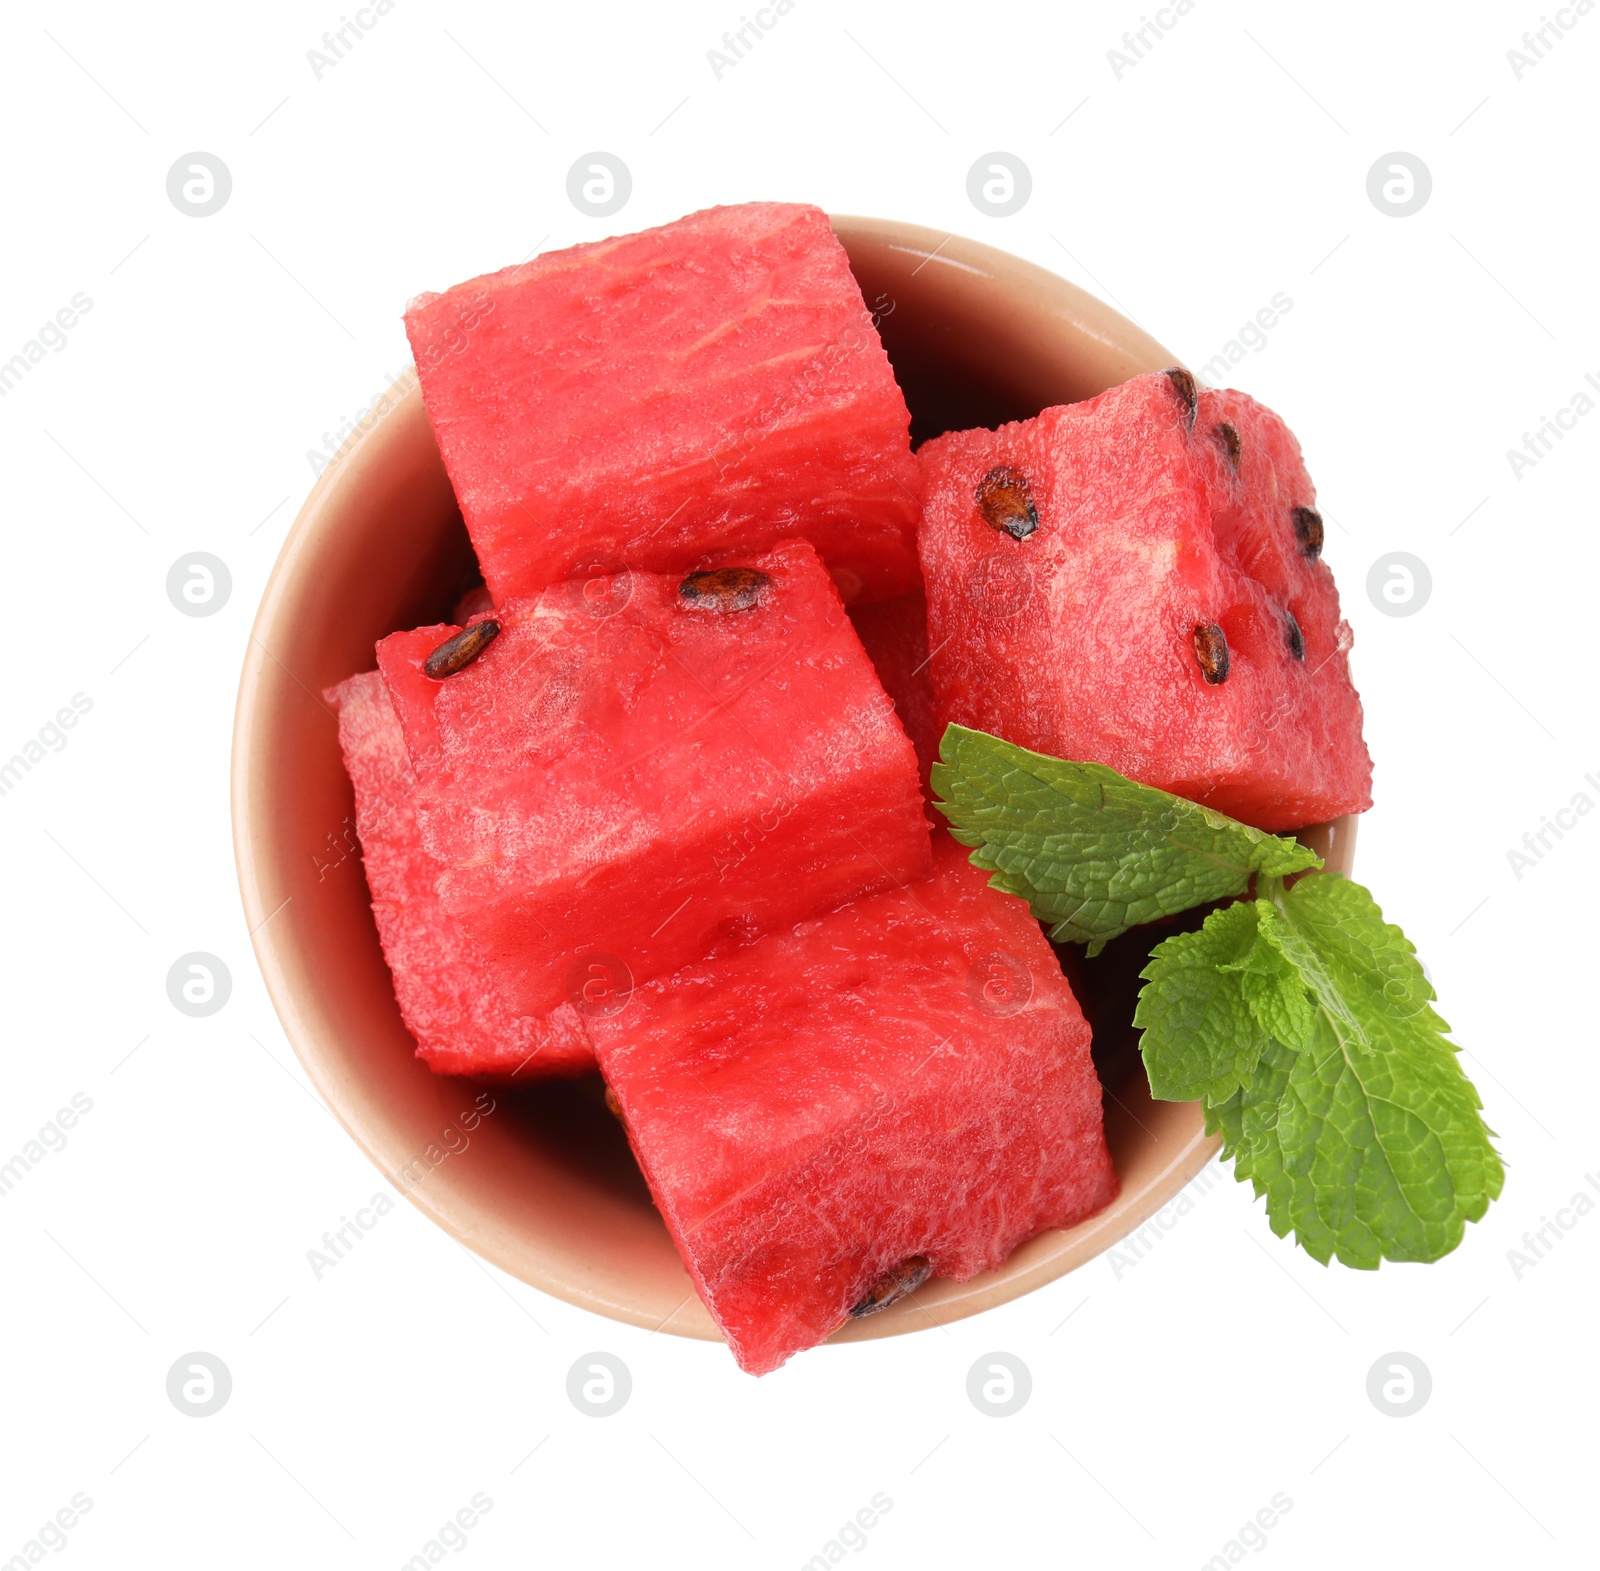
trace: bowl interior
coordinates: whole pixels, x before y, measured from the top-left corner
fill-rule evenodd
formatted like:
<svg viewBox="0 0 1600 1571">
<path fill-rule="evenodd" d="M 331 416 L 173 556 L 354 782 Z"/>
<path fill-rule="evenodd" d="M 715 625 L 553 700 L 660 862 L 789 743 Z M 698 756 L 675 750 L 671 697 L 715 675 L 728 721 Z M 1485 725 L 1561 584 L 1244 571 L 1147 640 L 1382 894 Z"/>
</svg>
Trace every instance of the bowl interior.
<svg viewBox="0 0 1600 1571">
<path fill-rule="evenodd" d="M 411 372 L 375 408 L 317 484 L 286 542 L 258 615 L 242 675 L 234 749 L 234 827 L 244 906 L 264 978 L 292 1045 L 332 1110 L 390 1180 L 462 1243 L 539 1289 L 620 1320 L 691 1336 L 716 1337 L 594 1079 L 500 1090 L 434 1076 L 418 1060 L 399 1015 L 371 916 L 333 714 L 320 696 L 327 686 L 374 665 L 373 642 L 390 631 L 441 619 L 476 575 L 475 561 Z M 1174 359 L 1133 324 L 1061 279 L 988 247 L 926 229 L 869 219 L 833 220 L 909 401 L 916 441 L 950 428 L 997 424 L 1087 396 Z M 993 1306 L 1065 1273 L 1139 1226 L 1201 1168 L 1212 1150 L 1196 1106 L 1151 1102 L 1141 1073 L 1128 1073 L 1130 1032 L 1106 1029 L 1099 1050 L 1107 1082 L 1107 1133 L 1123 1192 L 1113 1206 L 1077 1228 L 1032 1239 L 997 1270 L 964 1284 L 935 1281 L 884 1313 L 839 1332 L 841 1340 L 895 1334 Z M 1317 832 L 1332 864 L 1347 869 L 1354 825 L 1346 820 Z M 1118 981 L 1106 975 L 1101 1008 L 1115 1014 Z"/>
</svg>

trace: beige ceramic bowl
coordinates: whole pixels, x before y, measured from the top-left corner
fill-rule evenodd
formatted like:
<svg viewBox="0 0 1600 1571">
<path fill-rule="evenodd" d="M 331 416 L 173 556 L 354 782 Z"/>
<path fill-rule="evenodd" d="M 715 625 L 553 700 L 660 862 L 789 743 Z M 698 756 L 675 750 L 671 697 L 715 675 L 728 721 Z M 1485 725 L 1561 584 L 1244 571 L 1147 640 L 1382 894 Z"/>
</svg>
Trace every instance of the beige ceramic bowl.
<svg viewBox="0 0 1600 1571">
<path fill-rule="evenodd" d="M 693 1337 L 716 1338 L 594 1080 L 494 1092 L 495 1112 L 480 1119 L 472 1111 L 479 1087 L 432 1075 L 415 1057 L 392 993 L 354 844 L 352 799 L 323 688 L 374 663 L 373 642 L 393 630 L 443 619 L 474 571 L 472 554 L 411 372 L 322 474 L 287 539 L 261 605 L 242 673 L 233 752 L 233 822 L 244 909 L 267 986 L 288 1037 L 321 1095 L 379 1169 L 453 1237 L 531 1286 L 618 1320 Z M 913 409 L 915 436 L 1028 416 L 1172 363 L 1175 357 L 1107 306 L 1044 270 L 969 240 L 890 221 L 843 217 L 834 221 Z M 906 1332 L 1001 1304 L 1078 1267 L 1135 1229 L 1167 1203 L 1213 1153 L 1197 1105 L 1153 1103 L 1137 1070 L 1107 1100 L 1107 1135 L 1122 1187 L 1116 1203 L 1080 1226 L 1035 1237 L 998 1269 L 966 1283 L 932 1281 L 909 1299 L 838 1333 L 849 1341 Z M 1333 865 L 1348 871 L 1354 824 L 1344 819 L 1314 837 Z"/>
</svg>

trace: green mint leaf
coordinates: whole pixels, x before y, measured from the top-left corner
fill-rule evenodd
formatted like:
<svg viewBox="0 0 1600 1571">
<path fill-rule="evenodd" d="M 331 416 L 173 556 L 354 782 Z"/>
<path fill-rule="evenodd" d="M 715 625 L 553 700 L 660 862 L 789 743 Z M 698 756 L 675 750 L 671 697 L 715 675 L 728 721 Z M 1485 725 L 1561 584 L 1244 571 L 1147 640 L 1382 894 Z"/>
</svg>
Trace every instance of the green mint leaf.
<svg viewBox="0 0 1600 1571">
<path fill-rule="evenodd" d="M 1321 865 L 1314 853 L 1288 839 L 1264 833 L 1167 792 L 1137 784 L 1104 765 L 1070 762 L 1035 753 L 987 734 L 952 724 L 945 731 L 931 783 L 956 840 L 972 848 L 972 862 L 990 873 L 993 886 L 1028 900 L 1038 919 L 1052 924 L 1052 938 L 1086 944 L 1092 957 L 1112 938 L 1131 928 L 1245 891 L 1253 876 L 1280 877 Z"/>
<path fill-rule="evenodd" d="M 1337 874 L 1318 880 L 1302 880 L 1273 901 L 1281 920 L 1262 930 L 1304 974 L 1315 1004 L 1326 1012 L 1337 1034 L 1356 1033 L 1356 1047 L 1402 1046 L 1415 1040 L 1414 1030 L 1425 1030 L 1430 1039 L 1451 1029 L 1430 1006 L 1436 995 L 1416 959 L 1415 949 L 1399 928 L 1385 922 L 1373 896 L 1361 885 Z"/>
<path fill-rule="evenodd" d="M 1259 939 L 1239 959 L 1221 968 L 1237 976 L 1245 1001 L 1258 1028 L 1295 1050 L 1308 1045 L 1314 1024 L 1314 1008 L 1303 983 L 1301 972 L 1280 946 L 1281 939 L 1270 902 L 1258 901 L 1257 920 L 1252 929 Z"/>
<path fill-rule="evenodd" d="M 1127 929 L 1256 888 L 1256 896 L 1213 911 L 1200 931 L 1170 937 L 1152 952 L 1135 1018 L 1153 1094 L 1167 1100 L 1201 1099 L 1209 1132 L 1220 1132 L 1237 1174 L 1266 1199 L 1270 1224 L 1318 1258 L 1371 1269 L 1382 1260 L 1432 1261 L 1451 1251 L 1502 1190 L 1503 1167 L 1411 945 L 1360 886 L 1333 873 L 1284 885 L 1287 876 L 1321 864 L 1309 850 L 1093 764 L 1063 762 L 953 724 L 946 731 L 931 779 L 953 833 L 997 888 L 1025 898 L 1056 939 L 1086 943 L 1090 956 Z"/>
<path fill-rule="evenodd" d="M 1237 970 L 1242 957 L 1258 949 L 1258 913 L 1254 902 L 1241 901 L 1212 913 L 1200 930 L 1171 937 L 1158 945 L 1142 975 L 1149 984 L 1140 993 L 1133 1024 L 1142 1030 L 1141 1048 L 1153 1095 L 1162 1100 L 1223 1102 L 1251 1081 L 1259 1057 L 1272 1041 L 1247 1000 Z"/>
<path fill-rule="evenodd" d="M 1330 973 L 1314 933 L 1301 932 L 1300 927 L 1285 921 L 1280 908 L 1264 900 L 1265 916 L 1260 928 L 1263 950 L 1270 950 L 1274 962 L 1293 987 L 1297 981 L 1306 1000 L 1303 1022 L 1308 1029 L 1312 1012 L 1320 1011 L 1341 1043 L 1357 1053 L 1368 1051 L 1372 1045 L 1356 1009 L 1356 1000 L 1348 997 Z M 1347 968 L 1345 980 L 1363 974 L 1359 966 Z M 1358 989 L 1365 990 L 1364 984 L 1357 982 Z M 1436 1027 L 1446 1030 L 1441 1020 Z"/>
<path fill-rule="evenodd" d="M 1401 929 L 1385 922 L 1372 896 L 1360 884 L 1328 874 L 1274 894 L 1277 921 L 1262 924 L 1263 933 L 1288 932 L 1314 953 L 1320 970 L 1305 974 L 1307 992 L 1317 1011 L 1317 1034 L 1293 1067 L 1276 1134 L 1288 1168 L 1309 1180 L 1318 1221 L 1336 1234 L 1335 1252 L 1346 1264 L 1375 1267 L 1379 1258 L 1431 1262 L 1459 1245 L 1466 1222 L 1479 1220 L 1503 1188 L 1503 1165 L 1481 1116 L 1482 1101 L 1461 1068 L 1447 1026 L 1430 1005 L 1435 994 Z M 1359 1040 L 1347 1030 L 1352 1021 L 1361 1029 Z"/>
<path fill-rule="evenodd" d="M 1433 1261 L 1459 1245 L 1466 1222 L 1479 1220 L 1503 1185 L 1503 1166 L 1482 1119 L 1479 1095 L 1462 1071 L 1412 946 L 1360 885 L 1330 872 L 1285 888 L 1271 880 L 1251 907 L 1252 922 L 1233 915 L 1245 902 L 1212 914 L 1198 937 L 1226 924 L 1236 947 L 1218 964 L 1214 988 L 1232 1000 L 1212 1005 L 1216 1019 L 1242 1007 L 1267 1045 L 1254 1049 L 1250 1069 L 1222 1094 L 1202 1089 L 1208 1129 L 1221 1132 L 1238 1177 L 1266 1198 L 1269 1221 L 1279 1237 L 1293 1230 L 1300 1245 L 1320 1261 L 1374 1269 L 1380 1261 Z M 1191 1006 L 1197 984 L 1169 960 L 1174 938 L 1155 949 L 1136 1017 L 1152 1087 L 1197 1083 L 1190 1066 L 1207 1058 L 1166 1025 Z M 1252 942 L 1245 948 L 1237 938 L 1253 925 Z"/>
<path fill-rule="evenodd" d="M 1257 1196 L 1266 1198 L 1269 1224 L 1279 1238 L 1294 1230 L 1298 1244 L 1324 1265 L 1332 1258 L 1338 1242 L 1337 1234 L 1320 1220 L 1309 1180 L 1288 1168 L 1276 1133 L 1280 1109 L 1299 1054 L 1274 1040 L 1260 1056 L 1250 1083 L 1223 1103 L 1204 1105 L 1207 1133 L 1222 1132 L 1224 1157 L 1233 1160 L 1236 1179 L 1251 1182 Z"/>
</svg>

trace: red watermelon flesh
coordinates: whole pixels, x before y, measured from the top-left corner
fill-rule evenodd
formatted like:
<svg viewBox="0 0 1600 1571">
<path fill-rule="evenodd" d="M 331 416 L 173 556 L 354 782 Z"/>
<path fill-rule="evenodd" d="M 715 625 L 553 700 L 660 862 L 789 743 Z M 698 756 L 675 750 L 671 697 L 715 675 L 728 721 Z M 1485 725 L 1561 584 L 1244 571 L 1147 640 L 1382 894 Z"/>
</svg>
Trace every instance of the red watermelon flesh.
<svg viewBox="0 0 1600 1571">
<path fill-rule="evenodd" d="M 752 203 L 701 211 L 655 230 L 573 247 L 414 301 L 405 316 L 428 412 L 490 590 L 497 603 L 599 565 L 683 572 L 731 552 L 749 554 L 788 536 L 809 538 L 829 564 L 846 599 L 892 596 L 917 583 L 918 468 L 909 448 L 909 413 L 843 250 L 819 208 L 795 204 Z"/>
<path fill-rule="evenodd" d="M 926 598 L 920 589 L 888 600 L 849 607 L 850 619 L 884 687 L 893 702 L 899 720 L 915 747 L 923 783 L 926 790 L 932 763 L 937 760 L 940 733 L 929 673 Z"/>
<path fill-rule="evenodd" d="M 325 698 L 337 710 L 340 743 L 355 792 L 356 826 L 378 931 L 404 1021 L 418 1043 L 418 1053 L 436 1072 L 504 1080 L 580 1074 L 595 1069 L 594 1055 L 578 1012 L 564 1003 L 543 1020 L 518 1014 L 504 999 L 495 981 L 495 969 L 473 939 L 441 910 L 434 885 L 443 868 L 423 847 L 413 802 L 416 780 L 398 722 L 380 674 L 358 674 L 327 690 Z"/>
<path fill-rule="evenodd" d="M 507 600 L 493 614 L 502 632 L 470 666 L 437 682 L 422 672 L 422 659 L 452 628 L 429 628 L 383 640 L 378 653 L 422 782 L 416 797 L 425 844 L 446 867 L 438 886 L 445 916 L 464 925 L 496 960 L 514 1007 L 536 1016 L 579 994 L 596 963 L 624 995 L 626 986 L 886 884 L 923 876 L 931 853 L 913 751 L 814 550 L 800 540 L 708 577 L 636 573 L 557 583 L 536 598 Z"/>
<path fill-rule="evenodd" d="M 1293 829 L 1370 807 L 1371 767 L 1347 660 L 1351 639 L 1330 573 L 1305 542 L 1316 501 L 1293 438 L 1278 418 L 1238 393 L 1196 395 L 1182 372 L 1141 376 L 1092 399 L 999 428 L 945 434 L 921 447 L 926 507 L 920 542 L 928 595 L 932 677 L 941 725 L 954 720 L 1054 756 L 1096 761 L 1269 830 Z"/>
<path fill-rule="evenodd" d="M 435 707 L 440 685 L 425 675 L 422 667 L 432 652 L 464 630 L 456 624 L 436 624 L 391 634 L 376 645 L 377 662 L 413 768 L 419 777 L 428 778 L 440 762 L 440 739 Z"/>
<path fill-rule="evenodd" d="M 493 609 L 493 601 L 485 585 L 478 585 L 464 592 L 459 598 L 452 612 L 452 622 L 463 623 L 474 617 Z"/>
<path fill-rule="evenodd" d="M 1199 394 L 1195 431 L 1212 435 L 1210 443 L 1200 442 L 1198 451 L 1220 552 L 1265 588 L 1275 603 L 1288 607 L 1301 630 L 1308 660 L 1338 658 L 1349 649 L 1349 631 L 1339 621 L 1339 605 L 1330 570 L 1322 559 L 1323 519 L 1314 506 L 1315 490 L 1306 471 L 1298 441 L 1278 415 L 1240 391 L 1204 389 Z M 1352 690 L 1348 695 L 1356 730 L 1360 725 L 1359 705 Z M 1225 434 L 1230 427 L 1237 435 L 1237 443 Z"/>
<path fill-rule="evenodd" d="M 912 1262 L 959 1281 L 996 1266 L 1022 1241 L 1044 1229 L 1070 1226 L 1106 1206 L 1118 1188 L 1103 1136 L 1100 1089 L 1090 1058 L 1088 1027 L 1046 941 L 1023 901 L 992 889 L 948 835 L 938 835 L 931 878 L 865 898 L 746 947 L 636 988 L 625 1010 L 591 1023 L 596 1050 L 653 1195 L 701 1296 L 746 1371 L 767 1373 L 837 1329 L 887 1275 Z"/>
</svg>

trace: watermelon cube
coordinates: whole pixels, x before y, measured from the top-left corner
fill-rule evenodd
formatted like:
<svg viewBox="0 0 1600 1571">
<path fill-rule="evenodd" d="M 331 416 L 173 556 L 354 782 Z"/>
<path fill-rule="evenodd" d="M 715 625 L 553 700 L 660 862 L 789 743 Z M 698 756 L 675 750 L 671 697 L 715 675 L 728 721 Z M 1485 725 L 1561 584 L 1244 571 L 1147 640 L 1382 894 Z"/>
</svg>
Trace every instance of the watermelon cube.
<svg viewBox="0 0 1600 1571">
<path fill-rule="evenodd" d="M 445 919 L 462 924 L 500 965 L 503 989 L 519 1012 L 544 1016 L 565 1000 L 594 1003 L 593 981 L 610 1009 L 631 984 L 876 888 L 923 876 L 931 856 L 914 752 L 851 626 L 831 579 L 808 543 L 793 540 L 733 567 L 680 575 L 633 573 L 559 582 L 532 599 L 511 599 L 467 628 L 500 630 L 464 668 L 435 680 L 424 668 L 430 652 L 458 631 L 447 626 L 396 635 L 379 644 L 379 660 L 421 781 L 415 800 L 426 847 L 445 866 L 437 885 Z"/>
<path fill-rule="evenodd" d="M 520 1014 L 507 1003 L 498 986 L 497 969 L 461 926 L 445 918 L 434 886 L 443 867 L 424 849 L 415 810 L 416 781 L 399 723 L 378 671 L 348 677 L 323 695 L 337 712 L 340 744 L 355 793 L 356 826 L 376 923 L 404 1021 L 418 1043 L 418 1055 L 437 1072 L 509 1081 L 592 1072 L 596 1062 L 581 1017 L 565 1002 L 542 1018 Z"/>
<path fill-rule="evenodd" d="M 929 673 L 926 597 L 920 589 L 892 599 L 849 607 L 850 619 L 916 751 L 923 782 L 926 789 L 932 765 L 937 759 L 941 733 Z"/>
<path fill-rule="evenodd" d="M 893 596 L 917 584 L 918 468 L 909 448 L 909 413 L 845 255 L 823 212 L 805 204 L 753 203 L 702 211 L 660 228 L 559 251 L 414 301 L 405 315 L 426 405 L 493 600 L 534 594 L 556 579 L 609 567 L 679 573 L 792 537 L 808 538 L 826 560 L 847 600 Z"/>
<path fill-rule="evenodd" d="M 1330 571 L 1321 560 L 1322 524 L 1297 444 L 1279 418 L 1239 393 L 1199 393 L 1187 371 L 1138 376 L 1094 398 L 990 431 L 950 432 L 921 447 L 926 509 L 920 544 L 929 601 L 931 670 L 940 726 L 953 720 L 1053 756 L 1100 763 L 1268 830 L 1292 830 L 1370 807 L 1371 766 L 1347 658 L 1351 642 Z"/>
<path fill-rule="evenodd" d="M 699 1292 L 743 1369 L 763 1374 L 930 1274 L 962 1280 L 1000 1264 L 1018 1244 L 1041 1230 L 1069 1226 L 1100 1210 L 1118 1191 L 1102 1128 L 1101 1092 L 1090 1057 L 1090 1032 L 1043 934 L 1023 901 L 995 890 L 942 831 L 929 879 L 861 899 L 744 948 L 637 987 L 625 1009 L 592 1023 L 596 1051 L 650 1189 Z"/>
</svg>

